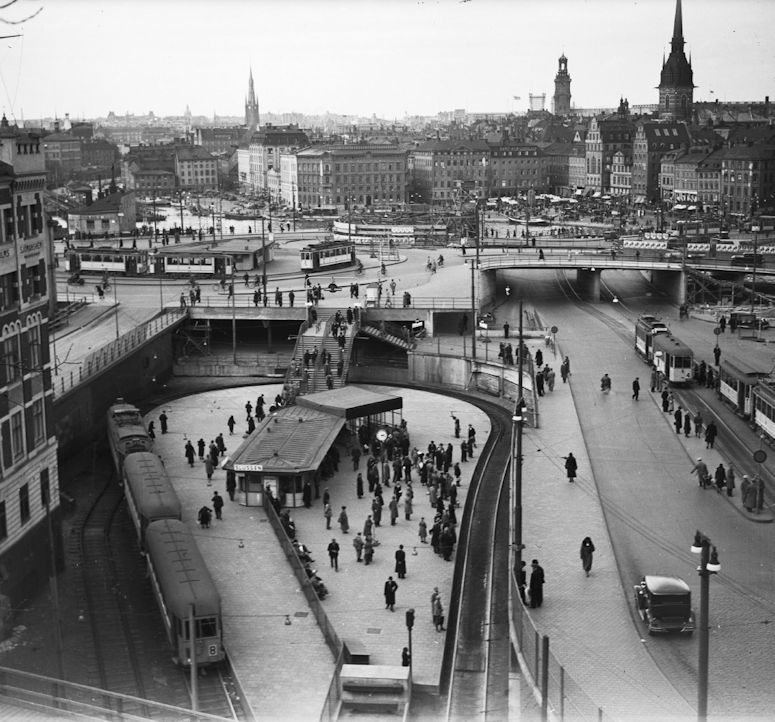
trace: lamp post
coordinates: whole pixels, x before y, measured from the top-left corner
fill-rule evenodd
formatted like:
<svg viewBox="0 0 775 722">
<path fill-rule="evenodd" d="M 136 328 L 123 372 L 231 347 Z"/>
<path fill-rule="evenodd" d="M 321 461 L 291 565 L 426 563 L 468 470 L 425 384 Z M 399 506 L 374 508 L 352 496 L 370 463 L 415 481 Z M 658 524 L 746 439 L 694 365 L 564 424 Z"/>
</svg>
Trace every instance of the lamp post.
<svg viewBox="0 0 775 722">
<path fill-rule="evenodd" d="M 476 362 L 476 342 L 477 320 L 477 312 L 475 294 L 475 271 L 478 264 L 472 259 L 468 261 L 471 268 L 471 311 L 472 315 L 471 332 L 472 356 L 473 362 Z"/>
<path fill-rule="evenodd" d="M 692 553 L 701 555 L 700 565 L 697 570 L 701 580 L 699 631 L 698 686 L 698 697 L 697 714 L 698 720 L 702 722 L 707 719 L 709 648 L 709 583 L 710 575 L 718 573 L 721 567 L 718 558 L 716 547 L 712 545 L 711 540 L 698 530 L 695 535 L 691 549 Z"/>
<path fill-rule="evenodd" d="M 236 367 L 237 361 L 236 336 L 236 298 L 235 275 L 235 258 L 233 255 L 229 257 L 231 268 L 231 290 L 232 312 L 232 336 L 233 358 L 233 362 Z"/>
<path fill-rule="evenodd" d="M 408 632 L 409 669 L 410 680 L 411 679 L 412 673 L 412 631 L 414 624 L 415 616 L 415 612 L 414 608 L 411 608 L 406 611 L 406 624 Z"/>
</svg>

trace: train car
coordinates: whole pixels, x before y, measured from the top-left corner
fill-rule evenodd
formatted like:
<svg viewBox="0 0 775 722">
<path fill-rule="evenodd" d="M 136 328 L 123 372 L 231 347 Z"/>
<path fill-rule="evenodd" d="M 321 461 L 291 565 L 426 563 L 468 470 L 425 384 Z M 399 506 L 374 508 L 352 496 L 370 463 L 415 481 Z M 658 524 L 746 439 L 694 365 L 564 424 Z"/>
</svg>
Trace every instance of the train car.
<svg viewBox="0 0 775 722">
<path fill-rule="evenodd" d="M 129 454 L 124 460 L 122 478 L 127 505 L 136 529 L 141 549 L 145 552 L 145 531 L 150 523 L 163 519 L 182 519 L 181 503 L 170 481 L 163 464 L 158 456 L 149 452 L 142 451 Z"/>
<path fill-rule="evenodd" d="M 735 412 L 747 418 L 751 416 L 753 408 L 753 392 L 760 380 L 764 380 L 770 376 L 770 370 L 751 366 L 746 363 L 735 358 L 734 362 L 724 359 L 719 365 L 719 382 L 718 391 L 722 399 L 731 405 Z"/>
<path fill-rule="evenodd" d="M 175 663 L 185 666 L 191 666 L 193 647 L 196 666 L 219 664 L 225 656 L 222 640 L 221 602 L 220 597 L 193 538 L 181 520 L 165 519 L 149 523 L 146 532 L 147 562 L 154 593 L 161 611 Z"/>
<path fill-rule="evenodd" d="M 692 381 L 693 375 L 693 353 L 688 346 L 669 333 L 659 333 L 653 337 L 653 362 L 657 370 L 663 373 L 668 382 L 672 384 L 686 384 Z"/>
<path fill-rule="evenodd" d="M 770 380 L 761 380 L 754 388 L 752 392 L 752 411 L 751 422 L 755 429 L 764 435 L 771 445 L 775 440 L 775 383 Z"/>
<path fill-rule="evenodd" d="M 636 323 L 635 332 L 635 350 L 649 363 L 653 362 L 653 340 L 657 334 L 669 333 L 668 327 L 656 317 L 651 315 L 645 315 L 640 317 Z"/>
<path fill-rule="evenodd" d="M 138 276 L 146 275 L 149 270 L 149 255 L 147 250 L 127 248 L 97 247 L 93 248 L 72 248 L 66 252 L 66 262 L 68 271 L 72 273 L 97 273 L 102 274 L 106 272 L 113 275 Z"/>
<path fill-rule="evenodd" d="M 347 241 L 333 240 L 305 246 L 300 251 L 300 266 L 302 271 L 319 271 L 356 264 L 355 244 Z"/>
<path fill-rule="evenodd" d="M 108 410 L 107 416 L 108 434 L 108 440 L 117 470 L 121 475 L 123 466 L 123 462 L 127 455 L 136 452 L 152 452 L 153 444 L 145 428 L 142 417 L 137 407 L 127 403 L 120 397 Z"/>
</svg>

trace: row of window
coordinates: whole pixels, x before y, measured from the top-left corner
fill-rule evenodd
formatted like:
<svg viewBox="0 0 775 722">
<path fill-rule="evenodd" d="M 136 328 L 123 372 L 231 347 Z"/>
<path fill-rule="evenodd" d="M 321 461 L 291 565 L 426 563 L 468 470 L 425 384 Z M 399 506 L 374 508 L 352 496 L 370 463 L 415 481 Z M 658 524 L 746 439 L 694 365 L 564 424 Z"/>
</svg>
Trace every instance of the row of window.
<svg viewBox="0 0 775 722">
<path fill-rule="evenodd" d="M 45 261 L 41 260 L 37 266 L 30 267 L 22 266 L 21 271 L 21 293 L 19 279 L 15 271 L 0 275 L 0 312 L 19 304 L 20 300 L 27 301 L 31 298 L 43 296 L 46 292 Z"/>
<path fill-rule="evenodd" d="M 29 482 L 20 487 L 18 491 L 19 511 L 20 522 L 23 526 L 31 519 L 31 507 Z M 50 494 L 50 482 L 48 469 L 43 469 L 40 474 L 39 487 L 40 502 L 42 507 L 45 508 L 51 503 Z M 0 542 L 8 537 L 8 523 L 6 501 L 0 501 Z"/>
</svg>

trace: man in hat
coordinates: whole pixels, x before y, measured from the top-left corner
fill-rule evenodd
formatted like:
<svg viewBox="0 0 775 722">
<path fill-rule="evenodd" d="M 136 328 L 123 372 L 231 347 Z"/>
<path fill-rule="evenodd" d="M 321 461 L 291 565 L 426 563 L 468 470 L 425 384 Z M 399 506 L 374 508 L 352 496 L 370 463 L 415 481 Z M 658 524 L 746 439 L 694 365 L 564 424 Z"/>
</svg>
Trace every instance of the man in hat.
<svg viewBox="0 0 775 722">
<path fill-rule="evenodd" d="M 532 572 L 531 573 L 529 586 L 530 598 L 530 608 L 536 608 L 541 607 L 543 599 L 544 570 L 539 564 L 537 559 L 533 559 L 531 563 Z"/>
<path fill-rule="evenodd" d="M 709 473 L 706 465 L 703 461 L 701 457 L 697 457 L 695 465 L 691 469 L 690 473 L 697 473 L 699 486 L 705 489 L 709 475 Z"/>
</svg>

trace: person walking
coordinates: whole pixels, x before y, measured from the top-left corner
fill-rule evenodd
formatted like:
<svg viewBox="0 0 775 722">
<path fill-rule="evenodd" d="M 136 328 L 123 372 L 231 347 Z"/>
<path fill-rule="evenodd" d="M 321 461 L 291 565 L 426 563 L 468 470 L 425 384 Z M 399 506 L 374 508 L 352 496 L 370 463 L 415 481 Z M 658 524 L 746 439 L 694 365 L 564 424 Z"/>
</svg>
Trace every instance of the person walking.
<svg viewBox="0 0 775 722">
<path fill-rule="evenodd" d="M 346 506 L 342 506 L 341 511 L 338 518 L 338 522 L 340 526 L 342 534 L 349 534 L 349 522 L 348 517 L 346 511 Z"/>
<path fill-rule="evenodd" d="M 725 468 L 721 462 L 716 469 L 714 473 L 714 479 L 716 487 L 717 493 L 721 494 L 723 489 L 726 485 L 727 477 Z"/>
<path fill-rule="evenodd" d="M 338 558 L 340 547 L 338 543 L 335 538 L 332 538 L 331 542 L 329 543 L 327 548 L 330 562 L 330 566 L 338 572 Z"/>
<path fill-rule="evenodd" d="M 221 496 L 218 491 L 215 491 L 211 499 L 213 505 L 213 509 L 217 520 L 222 520 L 222 511 L 224 504 L 223 498 Z"/>
<path fill-rule="evenodd" d="M 718 430 L 713 419 L 708 424 L 705 430 L 705 436 L 706 448 L 713 449 Z"/>
<path fill-rule="evenodd" d="M 385 608 L 393 612 L 396 599 L 396 593 L 398 586 L 396 582 L 394 581 L 392 576 L 389 576 L 384 586 L 384 595 L 386 606 Z"/>
<path fill-rule="evenodd" d="M 427 543 L 427 524 L 423 516 L 421 518 L 418 525 L 418 535 L 422 544 Z"/>
<path fill-rule="evenodd" d="M 155 425 L 154 421 L 150 421 L 148 425 L 148 436 L 153 440 L 156 438 L 155 433 Z"/>
<path fill-rule="evenodd" d="M 676 433 L 680 435 L 683 425 L 683 417 L 682 408 L 680 404 L 674 413 L 674 424 L 676 431 Z"/>
<path fill-rule="evenodd" d="M 706 488 L 709 482 L 710 478 L 707 466 L 703 461 L 701 457 L 697 457 L 696 462 L 689 473 L 697 473 L 698 481 L 698 485 L 702 488 Z"/>
<path fill-rule="evenodd" d="M 593 560 L 593 554 L 595 550 L 595 547 L 590 537 L 586 536 L 582 541 L 580 549 L 580 556 L 583 569 L 587 577 L 590 576 Z"/>
<path fill-rule="evenodd" d="M 670 394 L 667 388 L 664 388 L 661 394 L 662 406 L 663 412 L 667 413 L 669 410 L 669 406 Z"/>
<path fill-rule="evenodd" d="M 373 537 L 369 535 L 365 537 L 364 541 L 363 552 L 364 564 L 368 565 L 372 562 L 373 558 L 374 550 L 374 542 Z"/>
<path fill-rule="evenodd" d="M 570 483 L 574 482 L 577 475 L 577 461 L 570 451 L 568 455 L 565 459 L 565 466 L 567 478 Z"/>
<path fill-rule="evenodd" d="M 360 447 L 358 445 L 354 445 L 351 450 L 351 456 L 353 463 L 353 470 L 356 471 L 359 469 L 359 464 L 361 455 L 362 455 Z"/>
<path fill-rule="evenodd" d="M 190 467 L 194 467 L 195 450 L 189 439 L 186 443 L 184 450 L 185 456 L 188 462 Z"/>
<path fill-rule="evenodd" d="M 333 512 L 330 503 L 326 502 L 324 505 L 324 517 L 326 521 L 326 528 L 327 530 L 331 528 L 331 523 Z"/>
<path fill-rule="evenodd" d="M 159 417 L 161 432 L 164 436 L 168 431 L 168 418 L 165 412 L 163 410 Z"/>
<path fill-rule="evenodd" d="M 650 390 L 653 394 L 657 389 L 658 377 L 658 373 L 656 367 L 652 365 L 650 373 Z"/>
<path fill-rule="evenodd" d="M 228 425 L 230 435 L 233 435 L 233 431 L 236 424 L 236 422 L 233 415 L 230 415 L 230 416 L 227 422 L 227 427 Z"/>
<path fill-rule="evenodd" d="M 206 475 L 208 482 L 208 486 L 211 485 L 211 481 L 213 474 L 214 468 L 212 462 L 211 456 L 208 456 L 205 461 L 205 467 Z"/>
<path fill-rule="evenodd" d="M 390 513 L 390 520 L 391 526 L 394 526 L 398 517 L 398 504 L 396 496 L 394 495 L 388 505 Z"/>
<path fill-rule="evenodd" d="M 209 528 L 210 526 L 212 514 L 212 510 L 206 506 L 200 508 L 197 516 L 199 524 L 203 528 Z"/>
<path fill-rule="evenodd" d="M 303 503 L 305 508 L 311 508 L 312 493 L 312 489 L 311 485 L 308 480 L 303 484 L 302 495 Z"/>
<path fill-rule="evenodd" d="M 687 409 L 684 415 L 684 434 L 687 439 L 691 436 L 692 426 L 692 417 L 691 412 Z"/>
<path fill-rule="evenodd" d="M 363 532 L 364 537 L 368 537 L 372 535 L 373 529 L 374 523 L 373 525 L 372 515 L 368 515 L 364 523 Z"/>
<path fill-rule="evenodd" d="M 364 485 L 363 480 L 362 473 L 358 472 L 356 480 L 356 490 L 357 498 L 360 499 L 364 496 Z"/>
<path fill-rule="evenodd" d="M 232 470 L 228 470 L 226 477 L 226 490 L 231 502 L 234 501 L 234 497 L 236 489 L 236 473 Z"/>
<path fill-rule="evenodd" d="M 532 568 L 529 585 L 530 603 L 530 608 L 538 608 L 542 606 L 543 600 L 543 585 L 545 582 L 545 574 L 537 559 L 533 559 L 531 563 Z"/>
<path fill-rule="evenodd" d="M 570 363 L 569 358 L 570 357 L 566 356 L 561 364 L 560 369 L 561 376 L 563 383 L 567 383 L 568 379 L 570 376 Z"/>
<path fill-rule="evenodd" d="M 732 498 L 735 485 L 735 471 L 733 463 L 729 463 L 727 471 L 726 487 L 727 491 L 727 496 Z"/>
<path fill-rule="evenodd" d="M 198 456 L 200 460 L 204 461 L 204 456 L 206 444 L 203 438 L 200 438 L 197 443 Z"/>
<path fill-rule="evenodd" d="M 703 431 L 703 419 L 700 411 L 698 410 L 693 419 L 694 425 L 695 435 L 698 439 L 702 435 Z"/>
<path fill-rule="evenodd" d="M 353 546 L 355 550 L 356 556 L 356 562 L 362 562 L 362 554 L 364 546 L 364 541 L 362 536 L 359 531 L 353 539 Z"/>
<path fill-rule="evenodd" d="M 406 554 L 403 545 L 399 545 L 399 549 L 395 553 L 395 571 L 399 579 L 404 579 L 406 576 Z"/>
<path fill-rule="evenodd" d="M 713 350 L 713 351 L 715 366 L 719 366 L 721 351 L 720 346 L 716 345 Z"/>
<path fill-rule="evenodd" d="M 437 632 L 445 631 L 444 622 L 444 611 L 440 593 L 438 592 L 438 588 L 434 588 L 434 592 L 431 599 L 432 620 Z"/>
<path fill-rule="evenodd" d="M 638 402 L 639 398 L 639 394 L 640 388 L 639 377 L 636 377 L 632 383 L 632 399 Z"/>
</svg>

